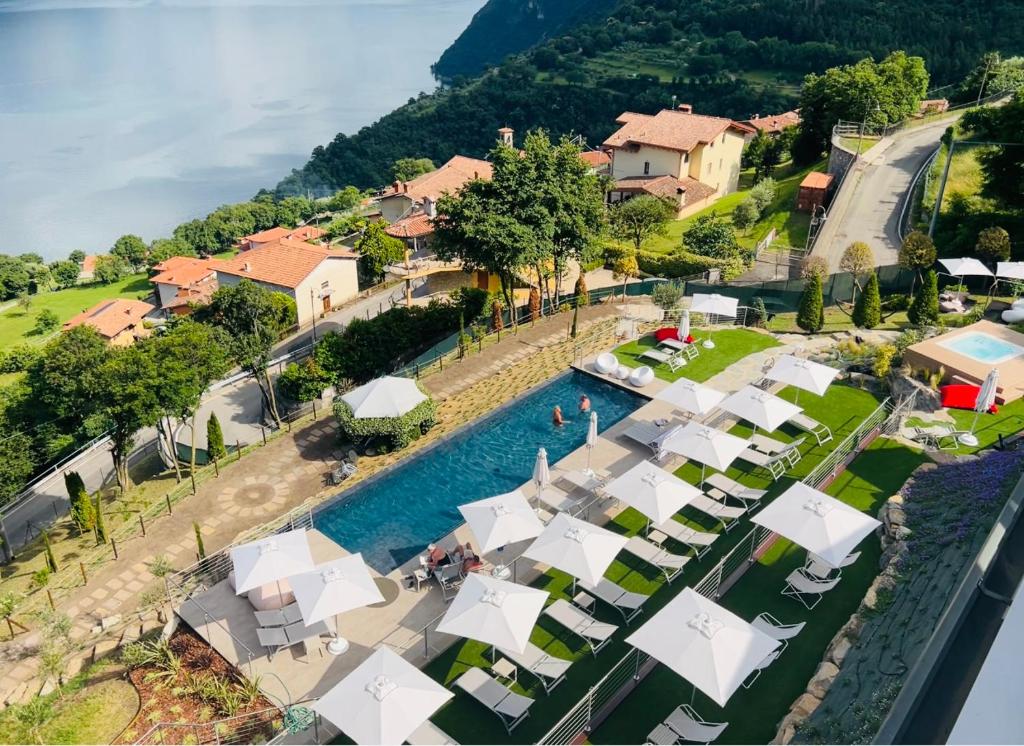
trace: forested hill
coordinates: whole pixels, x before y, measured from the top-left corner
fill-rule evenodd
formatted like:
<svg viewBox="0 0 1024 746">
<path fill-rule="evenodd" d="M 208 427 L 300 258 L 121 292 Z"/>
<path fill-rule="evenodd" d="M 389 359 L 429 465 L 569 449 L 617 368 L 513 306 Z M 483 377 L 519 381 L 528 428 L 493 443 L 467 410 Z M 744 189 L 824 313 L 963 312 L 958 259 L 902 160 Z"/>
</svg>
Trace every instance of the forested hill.
<svg viewBox="0 0 1024 746">
<path fill-rule="evenodd" d="M 469 25 L 443 54 L 433 68 L 434 74 L 443 79 L 451 79 L 457 76 L 476 75 L 488 66 L 500 63 L 510 54 L 523 51 L 582 22 L 598 17 L 606 17 L 618 0 L 489 0 L 475 15 Z"/>
<path fill-rule="evenodd" d="M 619 0 L 610 11 L 608 0 L 490 0 L 436 69 L 457 79 L 455 87 L 415 100 L 351 136 L 339 135 L 328 146 L 316 148 L 308 164 L 278 184 L 277 194 L 326 193 L 349 184 L 368 188 L 388 182 L 390 165 L 401 157 L 428 157 L 438 164 L 456 153 L 481 156 L 493 145 L 496 128 L 507 124 L 519 131 L 542 126 L 555 134 L 576 132 L 596 145 L 614 128 L 614 118 L 625 109 L 652 112 L 676 102 L 692 103 L 698 112 L 740 118 L 782 110 L 795 105 L 804 74 L 900 49 L 925 58 L 933 87 L 955 82 L 972 69 L 984 52 L 997 50 L 1007 56 L 1024 54 L 1024 0 L 770 0 Z M 522 51 L 476 78 L 464 79 L 457 71 L 471 69 L 519 47 Z"/>
</svg>

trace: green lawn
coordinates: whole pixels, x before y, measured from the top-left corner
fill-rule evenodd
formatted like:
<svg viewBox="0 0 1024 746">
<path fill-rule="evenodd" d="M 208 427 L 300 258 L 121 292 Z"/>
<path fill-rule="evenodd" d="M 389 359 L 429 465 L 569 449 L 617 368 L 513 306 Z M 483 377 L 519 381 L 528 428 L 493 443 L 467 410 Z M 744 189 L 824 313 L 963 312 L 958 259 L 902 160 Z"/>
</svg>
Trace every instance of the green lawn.
<svg viewBox="0 0 1024 746">
<path fill-rule="evenodd" d="M 844 148 L 853 153 L 858 153 L 862 154 L 878 143 L 880 138 L 870 136 L 866 136 L 862 139 L 855 136 L 851 137 L 844 137 L 840 138 L 840 143 Z"/>
<path fill-rule="evenodd" d="M 973 453 L 990 447 L 997 443 L 999 435 L 1009 436 L 1024 430 L 1024 399 L 1019 399 L 1007 405 L 1000 406 L 996 414 L 984 414 L 979 416 L 974 431 L 979 440 L 979 446 L 972 448 L 961 444 L 958 453 Z M 975 418 L 975 412 L 958 409 L 948 409 L 955 421 L 957 430 L 971 431 Z M 943 421 L 924 418 L 913 418 L 906 421 L 908 427 L 925 427 L 936 424 L 948 424 Z"/>
<path fill-rule="evenodd" d="M 695 331 L 694 336 L 702 340 L 709 336 L 715 343 L 716 347 L 710 350 L 701 348 L 700 354 L 674 373 L 664 364 L 656 365 L 656 361 L 638 357 L 645 351 L 656 347 L 656 341 L 652 334 L 620 346 L 614 352 L 622 364 L 632 367 L 649 364 L 655 371 L 656 376 L 667 381 L 674 381 L 683 376 L 696 381 L 704 381 L 747 355 L 776 346 L 778 342 L 769 335 L 745 329 L 730 328 L 709 332 Z"/>
<path fill-rule="evenodd" d="M 62 323 L 82 311 L 105 299 L 122 298 L 145 298 L 153 289 L 144 273 L 130 276 L 110 285 L 94 283 L 31 296 L 31 305 L 27 311 L 15 306 L 0 313 L 0 349 L 20 343 L 41 344 L 48 336 L 30 334 L 38 315 L 45 308 L 56 313 Z"/>
<path fill-rule="evenodd" d="M 530 640 L 552 654 L 575 660 L 566 680 L 549 696 L 523 671 L 515 689 L 536 699 L 528 717 L 509 738 L 498 719 L 461 692 L 431 719 L 460 743 L 523 743 L 537 741 L 630 649 L 623 640 L 629 633 L 617 613 L 599 605 L 596 616 L 621 627 L 613 641 L 596 658 L 573 636 L 542 617 Z M 787 657 L 789 669 L 800 672 L 787 676 L 783 689 L 774 671 L 751 691 L 763 713 L 756 741 L 747 729 L 736 730 L 736 742 L 766 742 L 774 724 L 803 687 L 822 652 L 826 644 L 859 599 L 875 565 L 868 558 L 847 571 L 851 579 L 821 607 L 830 606 Z M 879 403 L 868 391 L 835 384 L 824 398 L 804 394 L 800 401 L 810 415 L 833 429 L 836 440 L 822 448 L 805 441 L 803 458 L 786 478 L 774 483 L 770 477 L 733 468 L 726 473 L 752 486 L 770 489 L 768 500 L 781 493 L 792 480 L 802 478 Z M 893 493 L 922 459 L 916 452 L 888 441 L 879 441 L 870 451 L 857 458 L 848 472 L 829 491 L 861 508 L 869 508 Z M 681 588 L 698 582 L 713 565 L 749 531 L 750 523 L 741 518 L 741 524 L 717 540 L 705 558 L 692 561 L 670 587 L 659 572 L 623 553 L 605 575 L 631 591 L 653 594 L 635 627 L 665 605 Z M 607 724 L 593 734 L 594 742 L 642 743 L 653 724 L 679 703 L 689 699 L 689 687 L 672 674 L 659 668 L 651 677 L 669 676 L 667 689 L 632 695 Z M 726 602 L 740 614 L 749 616 L 741 601 L 758 610 L 774 609 L 782 601 L 775 575 L 788 573 L 790 565 L 799 561 L 799 553 L 780 547 L 757 568 L 726 596 Z M 448 685 L 470 666 L 486 666 L 490 656 L 484 644 L 466 640 L 449 648 L 426 667 L 426 673 Z M 559 598 L 569 598 L 572 580 L 568 575 L 552 569 L 532 584 Z M 630 536 L 643 530 L 646 519 L 629 508 L 606 527 Z M 683 522 L 715 531 L 712 521 L 687 509 L 676 518 Z M 675 473 L 692 483 L 699 480 L 699 466 L 688 464 Z M 789 441 L 801 434 L 787 428 L 772 435 Z M 777 616 L 796 617 L 796 608 L 777 609 Z M 877 544 L 864 548 L 877 559 Z M 732 430 L 738 434 L 750 433 L 742 424 Z M 669 546 L 671 551 L 686 553 L 684 546 Z M 794 658 L 801 658 L 801 666 L 790 665 Z M 783 395 L 789 399 L 794 395 L 787 389 Z M 652 685 L 644 682 L 641 691 Z"/>
</svg>

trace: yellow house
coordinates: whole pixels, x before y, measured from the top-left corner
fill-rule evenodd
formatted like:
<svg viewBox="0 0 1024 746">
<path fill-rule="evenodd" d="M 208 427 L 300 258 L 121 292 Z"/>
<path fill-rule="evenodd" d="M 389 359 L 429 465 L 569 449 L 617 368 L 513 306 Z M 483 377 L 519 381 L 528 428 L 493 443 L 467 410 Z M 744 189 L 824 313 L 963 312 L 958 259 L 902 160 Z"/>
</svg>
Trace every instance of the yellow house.
<svg viewBox="0 0 1024 746">
<path fill-rule="evenodd" d="M 683 104 L 673 110 L 663 110 L 654 115 L 625 112 L 615 121 L 622 126 L 603 143 L 603 148 L 611 153 L 611 174 L 614 184 L 609 193 L 609 202 L 618 202 L 640 194 L 652 194 L 669 200 L 676 206 L 677 218 L 686 217 L 737 189 L 745 137 L 753 128 L 729 119 L 693 114 L 691 105 Z"/>
</svg>

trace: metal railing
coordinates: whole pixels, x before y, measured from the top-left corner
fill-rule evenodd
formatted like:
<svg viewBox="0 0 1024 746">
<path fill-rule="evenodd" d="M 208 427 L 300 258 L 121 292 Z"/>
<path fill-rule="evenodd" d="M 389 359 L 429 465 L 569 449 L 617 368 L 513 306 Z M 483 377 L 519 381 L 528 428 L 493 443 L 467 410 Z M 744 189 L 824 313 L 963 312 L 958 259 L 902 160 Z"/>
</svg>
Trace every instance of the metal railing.
<svg viewBox="0 0 1024 746">
<path fill-rule="evenodd" d="M 182 723 L 160 722 L 155 724 L 133 743 L 137 744 L 248 744 L 266 742 L 277 734 L 281 727 L 282 712 L 277 708 L 268 708 L 263 710 L 203 723 Z"/>
</svg>

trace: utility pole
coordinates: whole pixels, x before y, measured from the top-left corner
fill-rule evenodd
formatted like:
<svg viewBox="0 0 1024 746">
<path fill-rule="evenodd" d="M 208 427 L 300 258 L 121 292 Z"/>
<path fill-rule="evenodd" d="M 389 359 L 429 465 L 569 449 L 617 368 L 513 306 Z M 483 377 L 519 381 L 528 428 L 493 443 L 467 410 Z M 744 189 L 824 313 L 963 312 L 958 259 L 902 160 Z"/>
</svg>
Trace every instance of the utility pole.
<svg viewBox="0 0 1024 746">
<path fill-rule="evenodd" d="M 992 61 L 989 55 L 986 60 L 986 66 L 981 83 L 980 85 L 976 102 L 976 106 L 980 105 L 988 75 L 990 71 Z"/>
<path fill-rule="evenodd" d="M 944 192 L 950 170 L 956 143 L 955 137 L 951 136 L 947 158 L 938 190 L 934 207 L 928 230 L 928 236 L 933 237 L 944 196 Z"/>
<path fill-rule="evenodd" d="M 314 299 L 314 291 L 312 287 L 310 289 L 310 295 L 312 315 L 312 341 L 315 345 L 316 341 L 316 324 L 317 310 Z"/>
</svg>

